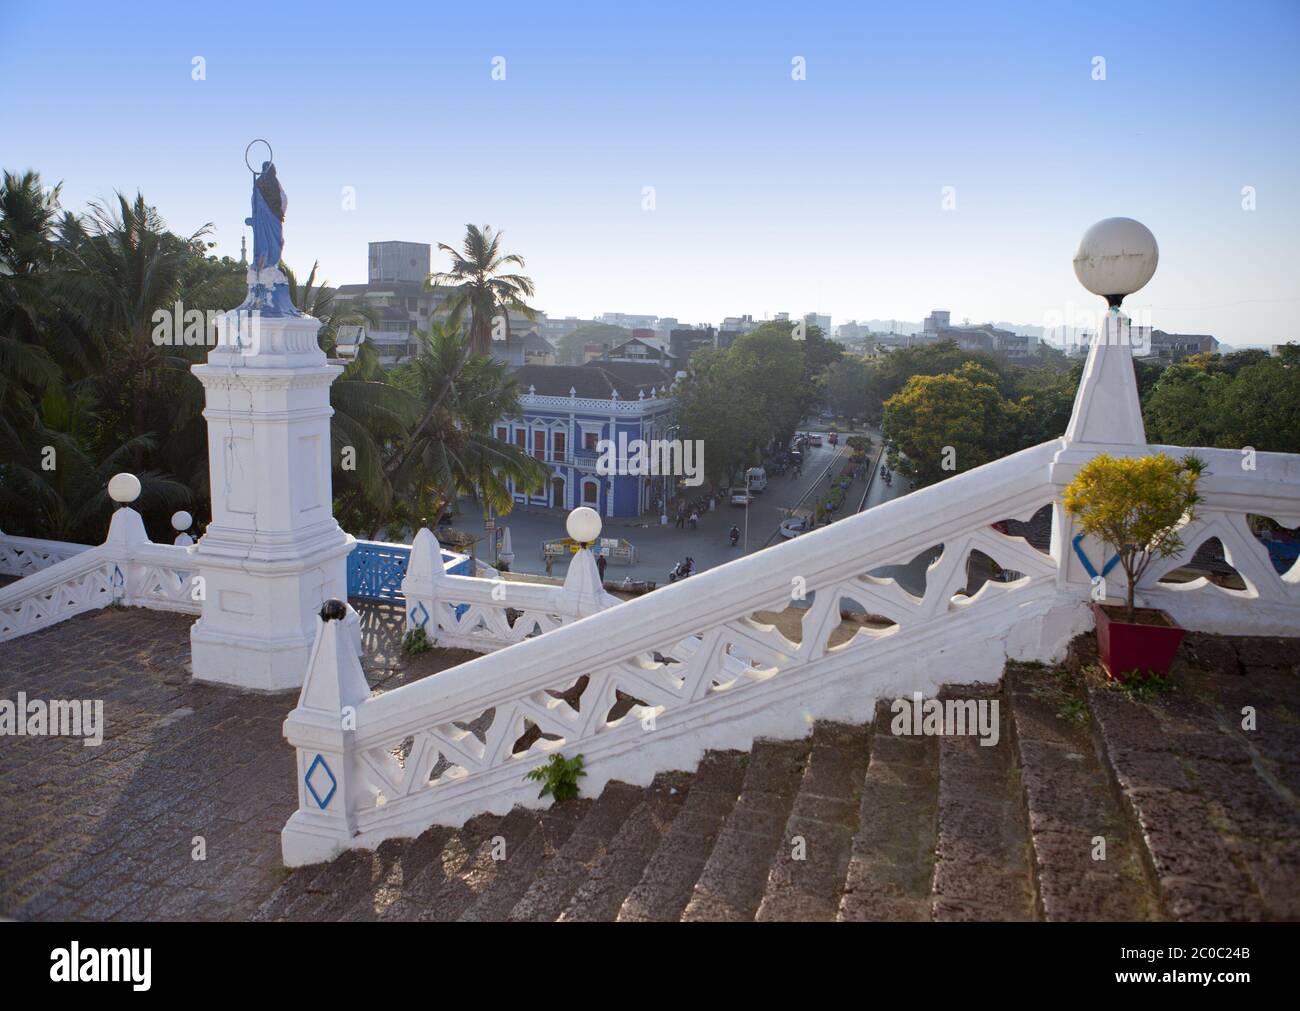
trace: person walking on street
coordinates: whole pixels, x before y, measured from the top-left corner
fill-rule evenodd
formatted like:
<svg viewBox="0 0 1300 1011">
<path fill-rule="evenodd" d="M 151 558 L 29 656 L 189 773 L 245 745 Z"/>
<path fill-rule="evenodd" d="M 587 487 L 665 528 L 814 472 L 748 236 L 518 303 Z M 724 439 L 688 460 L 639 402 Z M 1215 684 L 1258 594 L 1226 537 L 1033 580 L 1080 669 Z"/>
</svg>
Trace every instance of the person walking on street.
<svg viewBox="0 0 1300 1011">
<path fill-rule="evenodd" d="M 605 576 L 605 572 L 607 564 L 607 557 L 603 554 L 599 554 L 596 560 L 599 576 L 603 584 Z"/>
</svg>

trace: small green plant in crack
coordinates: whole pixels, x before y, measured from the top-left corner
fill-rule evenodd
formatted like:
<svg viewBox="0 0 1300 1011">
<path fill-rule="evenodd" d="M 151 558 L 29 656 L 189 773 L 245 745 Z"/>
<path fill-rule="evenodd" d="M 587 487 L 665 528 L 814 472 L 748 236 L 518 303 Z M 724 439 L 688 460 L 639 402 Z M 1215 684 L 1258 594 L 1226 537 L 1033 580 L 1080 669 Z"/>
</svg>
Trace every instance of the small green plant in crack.
<svg viewBox="0 0 1300 1011">
<path fill-rule="evenodd" d="M 1112 682 L 1114 689 L 1122 692 L 1137 700 L 1149 700 L 1172 690 L 1172 683 L 1167 675 L 1151 671 L 1131 671 L 1123 674 L 1120 679 Z"/>
<path fill-rule="evenodd" d="M 1090 711 L 1085 698 L 1078 696 L 1069 696 L 1063 702 L 1057 712 L 1058 718 L 1075 723 L 1086 723 L 1090 717 Z"/>
<path fill-rule="evenodd" d="M 424 627 L 418 627 L 408 631 L 402 642 L 402 650 L 409 656 L 414 656 L 426 652 L 432 648 L 432 644 L 429 640 Z"/>
<path fill-rule="evenodd" d="M 526 780 L 543 783 L 538 799 L 551 795 L 558 802 L 576 798 L 579 791 L 578 778 L 588 775 L 583 768 L 583 756 L 579 754 L 568 760 L 558 753 L 552 755 L 547 763 L 531 770 L 525 775 Z"/>
<path fill-rule="evenodd" d="M 1069 669 L 1063 666 L 1050 666 L 1039 664 L 1041 676 L 1031 690 L 1031 696 L 1054 707 L 1056 718 L 1075 723 L 1086 723 L 1090 717 L 1090 710 L 1078 682 Z"/>
</svg>

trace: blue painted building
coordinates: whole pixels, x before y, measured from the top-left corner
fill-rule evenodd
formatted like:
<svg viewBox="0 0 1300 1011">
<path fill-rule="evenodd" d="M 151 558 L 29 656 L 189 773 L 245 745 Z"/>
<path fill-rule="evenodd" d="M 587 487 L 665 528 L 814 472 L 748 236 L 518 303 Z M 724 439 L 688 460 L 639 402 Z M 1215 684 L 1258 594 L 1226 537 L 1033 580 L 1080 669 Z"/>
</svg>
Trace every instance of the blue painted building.
<svg viewBox="0 0 1300 1011">
<path fill-rule="evenodd" d="M 511 442 L 547 464 L 552 475 L 546 488 L 535 494 L 514 493 L 516 503 L 565 509 L 588 505 L 606 517 L 631 517 L 652 509 L 656 498 L 665 493 L 667 479 L 655 476 L 607 475 L 597 474 L 598 444 L 604 439 L 652 440 L 670 438 L 676 405 L 670 393 L 673 377 L 657 364 L 595 360 L 581 366 L 525 365 L 510 374 L 521 386 L 521 417 L 500 419 L 496 425 L 497 437 Z"/>
</svg>

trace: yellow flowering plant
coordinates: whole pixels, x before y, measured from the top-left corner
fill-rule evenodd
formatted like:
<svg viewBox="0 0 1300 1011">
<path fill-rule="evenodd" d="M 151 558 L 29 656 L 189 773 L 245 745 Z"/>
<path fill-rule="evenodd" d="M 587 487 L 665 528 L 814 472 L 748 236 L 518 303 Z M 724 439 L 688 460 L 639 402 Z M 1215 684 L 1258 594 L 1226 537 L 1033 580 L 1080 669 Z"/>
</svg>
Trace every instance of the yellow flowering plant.
<svg viewBox="0 0 1300 1011">
<path fill-rule="evenodd" d="M 1191 454 L 1178 461 L 1165 453 L 1117 458 L 1103 452 L 1086 464 L 1064 491 L 1064 505 L 1085 534 L 1099 537 L 1117 554 L 1127 580 L 1127 621 L 1134 621 L 1134 589 L 1153 559 L 1175 556 L 1185 548 L 1179 530 L 1195 519 L 1195 508 L 1202 500 L 1196 489 L 1205 463 Z"/>
</svg>

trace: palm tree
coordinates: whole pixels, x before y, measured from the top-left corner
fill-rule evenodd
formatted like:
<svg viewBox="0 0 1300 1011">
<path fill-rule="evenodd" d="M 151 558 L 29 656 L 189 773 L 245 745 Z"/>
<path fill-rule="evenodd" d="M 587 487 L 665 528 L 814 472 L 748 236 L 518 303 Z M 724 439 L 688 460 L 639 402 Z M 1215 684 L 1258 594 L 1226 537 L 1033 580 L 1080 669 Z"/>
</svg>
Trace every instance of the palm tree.
<svg viewBox="0 0 1300 1011">
<path fill-rule="evenodd" d="M 428 334 L 420 334 L 421 350 L 412 362 L 394 372 L 394 382 L 422 400 L 426 410 L 399 453 L 389 462 L 395 486 L 409 490 L 424 516 L 438 517 L 461 495 L 475 495 L 484 504 L 506 514 L 512 505 L 508 482 L 529 491 L 544 487 L 548 472 L 544 464 L 517 447 L 495 437 L 493 422 L 519 412 L 517 383 L 505 376 L 506 366 L 486 355 L 466 354 L 466 338 L 450 325 L 435 325 Z"/>
<path fill-rule="evenodd" d="M 187 369 L 203 353 L 201 348 L 163 348 L 153 344 L 154 312 L 182 300 L 190 310 L 230 306 L 233 263 L 210 258 L 200 232 L 186 239 L 167 232 L 161 218 L 138 196 L 131 203 L 119 195 L 115 213 L 94 205 L 89 219 L 59 210 L 59 186 L 47 191 L 36 173 L 5 174 L 0 192 L 0 497 L 7 526 L 37 535 L 100 539 L 111 508 L 103 487 L 114 472 L 129 468 L 143 481 L 138 508 L 160 510 L 207 499 L 201 389 Z M 184 474 L 189 487 L 172 479 L 168 474 Z"/>
<path fill-rule="evenodd" d="M 59 389 L 46 394 L 40 405 L 40 418 L 28 446 L 6 461 L 0 488 L 0 514 L 18 518 L 18 526 L 6 531 L 59 540 L 99 543 L 103 538 L 114 506 L 106 494 L 109 478 L 128 467 L 128 460 L 139 450 L 150 451 L 156 448 L 151 434 L 104 449 L 105 432 L 92 389 L 86 388 L 68 397 Z M 191 508 L 193 497 L 189 487 L 154 470 L 134 471 L 141 482 L 141 494 L 132 506 L 142 512 L 166 514 L 179 508 Z"/>
<path fill-rule="evenodd" d="M 451 328 L 463 328 L 468 315 L 470 339 L 468 350 L 474 354 L 489 355 L 494 316 L 504 317 L 506 341 L 510 338 L 509 315 L 512 310 L 532 320 L 537 312 L 523 301 L 533 296 L 535 289 L 532 279 L 524 275 L 500 272 L 506 267 L 525 267 L 525 261 L 520 255 L 501 253 L 502 234 L 485 225 L 481 227 L 469 224 L 460 251 L 445 243 L 439 243 L 439 249 L 451 255 L 452 265 L 448 271 L 431 274 L 426 285 L 431 292 L 446 294 L 445 308 Z"/>
<path fill-rule="evenodd" d="M 334 411 L 331 423 L 331 447 L 336 494 L 340 502 L 341 520 L 373 529 L 376 519 L 391 516 L 394 501 L 393 488 L 383 468 L 384 447 L 399 445 L 420 414 L 421 402 L 408 392 L 390 384 L 371 345 L 362 342 L 356 357 L 345 365 L 344 371 L 330 387 L 331 406 Z M 332 357 L 336 353 L 338 328 L 345 325 L 372 325 L 377 321 L 372 307 L 336 301 L 336 291 L 324 280 L 317 284 L 318 260 L 301 286 L 294 272 L 282 262 L 280 268 L 286 274 L 291 301 L 298 309 L 322 322 L 317 336 L 323 350 Z"/>
<path fill-rule="evenodd" d="M 165 372 L 187 372 L 194 358 L 180 349 L 153 343 L 154 313 L 182 302 L 187 310 L 210 307 L 218 290 L 228 286 L 229 277 L 223 272 L 196 272 L 193 261 L 204 258 L 208 246 L 202 241 L 212 226 L 206 225 L 187 238 L 170 233 L 159 213 L 138 194 L 133 201 L 118 193 L 115 210 L 93 203 L 86 230 L 79 225 L 66 233 L 62 246 L 68 262 L 57 278 L 60 298 L 77 314 L 86 330 L 96 332 L 106 346 L 102 372 L 98 377 L 105 405 L 125 396 L 126 425 L 131 435 L 133 467 L 143 469 L 151 406 L 160 409 L 159 430 L 169 423 L 171 408 L 163 394 Z"/>
<path fill-rule="evenodd" d="M 42 187 L 39 175 L 29 171 L 20 177 L 6 171 L 0 184 L 0 462 L 15 458 L 30 441 L 29 434 L 39 422 L 38 400 L 62 381 L 62 370 L 45 345 L 51 311 L 47 280 L 54 258 L 53 228 L 58 211 L 59 186 L 47 193 Z"/>
<path fill-rule="evenodd" d="M 516 487 L 528 492 L 543 489 L 550 475 L 548 469 L 526 451 L 492 435 L 495 424 L 500 418 L 520 416 L 518 380 L 507 377 L 507 364 L 487 356 L 474 356 L 467 362 L 459 387 L 458 410 L 467 428 L 484 436 L 469 445 L 466 493 L 472 494 L 480 505 L 485 523 L 491 514 L 505 515 L 512 511 L 514 503 L 508 478 L 512 479 Z"/>
</svg>

